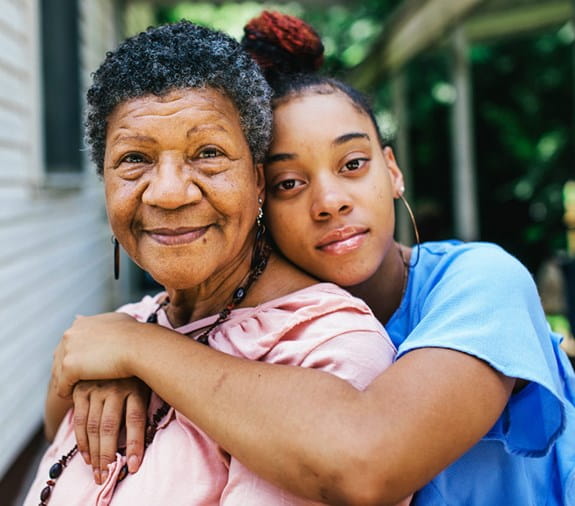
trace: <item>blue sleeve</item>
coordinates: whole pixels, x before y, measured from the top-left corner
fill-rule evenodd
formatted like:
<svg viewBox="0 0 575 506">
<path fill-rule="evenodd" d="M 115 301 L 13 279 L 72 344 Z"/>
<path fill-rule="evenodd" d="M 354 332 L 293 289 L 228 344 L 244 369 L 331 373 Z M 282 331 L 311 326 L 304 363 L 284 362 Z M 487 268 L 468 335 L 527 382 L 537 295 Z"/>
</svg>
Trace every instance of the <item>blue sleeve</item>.
<svg viewBox="0 0 575 506">
<path fill-rule="evenodd" d="M 411 350 L 424 347 L 439 347 L 457 350 L 481 359 L 506 376 L 527 380 L 530 384 L 511 398 L 505 410 L 486 438 L 501 441 L 510 453 L 533 456 L 544 455 L 566 426 L 566 410 L 572 412 L 575 388 L 572 370 L 559 346 L 560 340 L 551 332 L 545 317 L 535 285 L 530 274 L 522 264 L 499 247 L 489 244 L 476 244 L 461 248 L 441 261 L 428 281 L 427 294 L 416 306 L 418 322 L 398 350 L 398 358 Z"/>
</svg>

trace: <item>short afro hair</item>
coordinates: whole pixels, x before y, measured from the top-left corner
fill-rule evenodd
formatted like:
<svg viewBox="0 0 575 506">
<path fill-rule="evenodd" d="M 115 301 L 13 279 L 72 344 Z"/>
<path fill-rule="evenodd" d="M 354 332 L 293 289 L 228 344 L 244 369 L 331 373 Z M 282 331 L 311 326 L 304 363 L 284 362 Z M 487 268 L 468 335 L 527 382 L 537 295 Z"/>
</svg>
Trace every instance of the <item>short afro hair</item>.
<svg viewBox="0 0 575 506">
<path fill-rule="evenodd" d="M 176 89 L 189 88 L 213 88 L 221 91 L 236 105 L 240 118 L 240 123 L 255 162 L 262 162 L 269 145 L 272 130 L 271 91 L 259 67 L 235 40 L 223 33 L 185 21 L 153 27 L 122 42 L 116 50 L 108 53 L 100 68 L 93 75 L 93 83 L 87 93 L 86 140 L 91 149 L 91 156 L 101 176 L 103 169 L 108 118 L 116 106 L 128 100 L 151 94 L 162 96 Z"/>
</svg>

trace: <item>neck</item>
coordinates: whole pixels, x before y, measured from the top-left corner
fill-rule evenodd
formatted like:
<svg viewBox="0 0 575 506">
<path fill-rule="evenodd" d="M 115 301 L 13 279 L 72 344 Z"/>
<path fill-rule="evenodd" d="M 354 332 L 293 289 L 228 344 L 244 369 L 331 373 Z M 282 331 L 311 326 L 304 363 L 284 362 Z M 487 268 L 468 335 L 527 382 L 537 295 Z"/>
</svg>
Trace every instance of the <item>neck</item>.
<svg viewBox="0 0 575 506">
<path fill-rule="evenodd" d="M 218 313 L 231 302 L 235 290 L 244 283 L 250 272 L 250 267 L 252 259 L 253 242 L 248 242 L 248 244 L 233 261 L 229 262 L 220 270 L 214 273 L 206 280 L 191 288 L 182 289 L 166 287 L 170 302 L 166 309 L 169 320 L 174 327 L 181 326 L 193 321 Z"/>
<path fill-rule="evenodd" d="M 386 324 L 391 316 L 396 311 L 400 304 L 407 281 L 407 270 L 398 248 L 402 248 L 403 256 L 406 262 L 409 262 L 411 257 L 411 249 L 394 242 L 385 257 L 377 271 L 368 279 L 362 283 L 351 287 L 346 287 L 349 292 L 365 301 L 372 310 L 374 314 L 382 324 Z"/>
</svg>

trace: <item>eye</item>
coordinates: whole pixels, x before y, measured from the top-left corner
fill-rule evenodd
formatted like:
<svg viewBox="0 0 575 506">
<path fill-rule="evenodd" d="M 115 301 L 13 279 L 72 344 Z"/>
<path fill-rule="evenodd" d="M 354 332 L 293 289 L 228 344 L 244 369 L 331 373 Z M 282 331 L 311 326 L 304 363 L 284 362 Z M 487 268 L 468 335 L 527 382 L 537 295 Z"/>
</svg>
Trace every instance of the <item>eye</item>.
<svg viewBox="0 0 575 506">
<path fill-rule="evenodd" d="M 272 185 L 271 191 L 276 194 L 280 193 L 284 193 L 299 189 L 305 185 L 304 181 L 297 179 L 292 178 L 290 179 L 285 179 L 278 182 Z"/>
<path fill-rule="evenodd" d="M 342 170 L 351 172 L 356 171 L 360 169 L 368 162 L 368 158 L 356 158 L 345 163 Z"/>
<path fill-rule="evenodd" d="M 137 152 L 131 152 L 121 157 L 120 162 L 121 163 L 135 164 L 148 162 L 148 158 L 142 154 Z"/>
<path fill-rule="evenodd" d="M 295 188 L 301 184 L 301 183 L 294 179 L 291 179 L 280 182 L 275 187 L 281 190 L 290 190 Z"/>
<path fill-rule="evenodd" d="M 208 147 L 206 147 L 201 150 L 198 154 L 198 158 L 203 159 L 211 158 L 215 158 L 223 155 L 222 151 L 212 146 Z"/>
</svg>

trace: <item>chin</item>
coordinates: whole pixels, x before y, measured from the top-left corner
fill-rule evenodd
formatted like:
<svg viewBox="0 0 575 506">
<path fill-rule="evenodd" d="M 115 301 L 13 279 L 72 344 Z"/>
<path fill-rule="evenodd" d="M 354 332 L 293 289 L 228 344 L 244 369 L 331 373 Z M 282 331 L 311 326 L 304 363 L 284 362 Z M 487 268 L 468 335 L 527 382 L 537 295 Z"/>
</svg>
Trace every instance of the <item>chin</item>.
<svg viewBox="0 0 575 506">
<path fill-rule="evenodd" d="M 336 279 L 329 281 L 343 288 L 349 289 L 355 286 L 359 285 L 368 279 L 368 277 L 347 277 L 340 279 Z"/>
<path fill-rule="evenodd" d="M 197 283 L 192 283 L 184 276 L 178 272 L 175 273 L 170 271 L 157 271 L 153 272 L 147 271 L 155 281 L 163 287 L 167 289 L 183 290 L 188 289 Z"/>
<path fill-rule="evenodd" d="M 338 285 L 344 288 L 350 288 L 362 284 L 371 278 L 377 271 L 377 266 L 369 267 L 359 265 L 358 267 L 356 263 L 349 267 L 343 264 L 336 273 L 333 270 L 329 273 L 323 273 L 328 275 L 320 276 L 320 278 Z"/>
<path fill-rule="evenodd" d="M 368 279 L 373 274 L 371 271 L 367 273 L 359 272 L 354 270 L 354 271 L 332 273 L 319 273 L 314 276 L 318 277 L 326 282 L 330 282 L 338 285 L 344 288 L 348 287 L 352 287 L 362 283 Z"/>
</svg>

